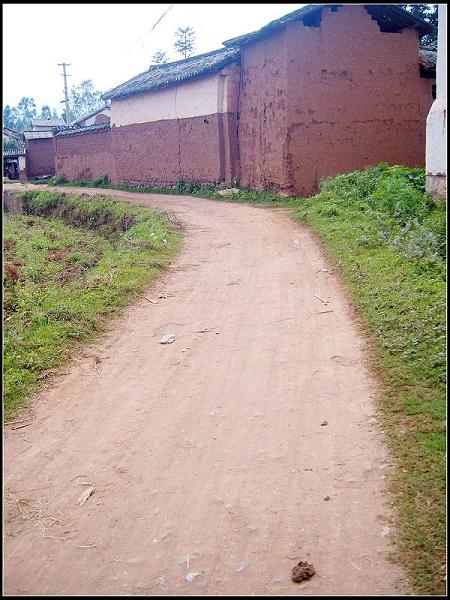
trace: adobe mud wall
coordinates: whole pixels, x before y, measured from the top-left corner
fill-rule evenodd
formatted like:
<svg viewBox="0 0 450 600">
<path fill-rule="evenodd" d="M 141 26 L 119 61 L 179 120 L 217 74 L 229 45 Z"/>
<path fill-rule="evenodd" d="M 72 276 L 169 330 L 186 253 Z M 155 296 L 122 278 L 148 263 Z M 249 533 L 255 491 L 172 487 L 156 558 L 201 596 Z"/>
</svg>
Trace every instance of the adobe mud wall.
<svg viewBox="0 0 450 600">
<path fill-rule="evenodd" d="M 55 173 L 55 162 L 53 142 L 52 138 L 27 140 L 26 145 L 26 178 L 31 179 L 42 176 L 53 176 Z"/>
<path fill-rule="evenodd" d="M 320 27 L 307 27 L 298 21 L 287 24 L 284 30 L 242 48 L 242 82 L 239 133 L 239 149 L 241 160 L 241 183 L 261 188 L 273 186 L 301 195 L 310 195 L 317 192 L 321 178 L 358 169 L 384 161 L 391 164 L 404 164 L 410 166 L 423 166 L 425 155 L 425 115 L 432 101 L 431 92 L 427 102 L 425 91 L 427 87 L 420 78 L 418 61 L 419 41 L 417 32 L 411 29 L 396 33 L 383 33 L 362 5 L 343 5 L 334 12 L 328 7 L 323 9 Z"/>
<path fill-rule="evenodd" d="M 82 179 L 92 179 L 98 176 L 106 173 L 111 181 L 115 181 L 115 167 L 114 156 L 111 146 L 111 129 L 99 130 L 101 131 L 60 136 L 55 136 L 55 175 L 64 177 L 69 181 L 74 181 Z"/>
<path fill-rule="evenodd" d="M 232 182 L 234 177 L 239 177 L 239 164 L 237 134 L 237 103 L 240 71 L 237 63 L 222 68 L 218 73 L 152 92 L 133 95 L 111 101 L 111 129 L 56 137 L 56 172 L 69 180 L 88 179 L 107 172 L 110 181 L 161 186 L 173 185 L 181 178 L 208 183 Z"/>
<path fill-rule="evenodd" d="M 180 178 L 208 183 L 232 182 L 232 178 L 239 173 L 237 140 L 236 133 L 236 114 L 225 113 L 184 119 L 127 125 L 97 132 L 75 134 L 55 137 L 55 165 L 56 175 L 64 177 L 69 181 L 76 181 L 80 179 L 90 179 L 106 173 L 110 181 L 153 185 L 162 187 L 176 183 Z"/>
<path fill-rule="evenodd" d="M 110 181 L 152 185 L 161 187 L 174 184 L 181 178 L 208 183 L 232 182 L 232 178 L 239 175 L 236 114 L 225 113 L 175 120 L 166 120 L 115 127 L 97 132 L 74 134 L 55 137 L 55 167 L 56 175 L 65 177 L 68 181 L 93 178 L 106 173 Z"/>
<path fill-rule="evenodd" d="M 284 32 L 277 32 L 258 43 L 245 46 L 241 49 L 241 83 L 239 109 L 238 137 L 240 164 L 240 184 L 245 187 L 266 188 L 272 187 L 283 190 L 288 188 L 288 179 L 286 159 L 286 120 L 287 98 L 287 64 Z"/>
<path fill-rule="evenodd" d="M 111 129 L 113 150 L 117 181 L 136 183 L 144 183 L 157 186 L 171 185 L 181 178 L 200 181 L 204 183 L 214 183 L 224 181 L 230 182 L 237 162 L 236 115 L 225 114 L 221 115 L 216 114 L 175 120 L 166 120 L 115 127 Z"/>
</svg>

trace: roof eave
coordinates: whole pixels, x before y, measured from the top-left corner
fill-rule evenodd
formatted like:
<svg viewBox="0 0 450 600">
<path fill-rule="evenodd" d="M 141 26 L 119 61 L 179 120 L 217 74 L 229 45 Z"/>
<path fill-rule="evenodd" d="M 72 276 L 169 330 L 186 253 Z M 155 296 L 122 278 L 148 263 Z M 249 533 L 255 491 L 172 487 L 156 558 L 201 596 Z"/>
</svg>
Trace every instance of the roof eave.
<svg viewBox="0 0 450 600">
<path fill-rule="evenodd" d="M 188 81 L 192 81 L 211 74 L 220 70 L 229 64 L 235 62 L 239 62 L 240 58 L 238 55 L 225 59 L 220 63 L 200 72 L 168 82 L 154 85 L 145 89 L 135 90 L 115 94 L 115 91 L 124 84 L 113 89 L 100 96 L 104 100 L 115 100 L 133 95 L 143 94 L 166 88 L 184 83 Z M 137 77 L 145 73 L 145 72 L 138 75 Z M 184 61 L 176 61 L 180 63 Z"/>
</svg>

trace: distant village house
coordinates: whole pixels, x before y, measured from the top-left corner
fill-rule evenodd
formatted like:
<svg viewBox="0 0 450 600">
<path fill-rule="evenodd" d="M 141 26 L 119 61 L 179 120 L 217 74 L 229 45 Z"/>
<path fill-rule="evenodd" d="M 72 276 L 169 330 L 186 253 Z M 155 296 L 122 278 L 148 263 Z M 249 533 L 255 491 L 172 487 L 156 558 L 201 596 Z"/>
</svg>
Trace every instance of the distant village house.
<svg viewBox="0 0 450 600">
<path fill-rule="evenodd" d="M 53 137 L 53 132 L 54 128 L 60 128 L 65 126 L 64 120 L 59 118 L 52 118 L 44 119 L 40 118 L 32 121 L 31 129 L 23 132 L 26 144 L 26 171 L 28 179 L 32 179 L 50 177 L 55 175 Z"/>
</svg>

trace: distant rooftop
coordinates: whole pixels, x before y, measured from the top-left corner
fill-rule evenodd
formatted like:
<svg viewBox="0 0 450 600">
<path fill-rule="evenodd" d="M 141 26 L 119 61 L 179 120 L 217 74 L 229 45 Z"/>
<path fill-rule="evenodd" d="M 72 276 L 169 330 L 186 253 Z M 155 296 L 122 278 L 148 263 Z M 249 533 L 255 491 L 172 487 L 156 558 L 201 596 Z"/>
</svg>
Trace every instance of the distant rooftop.
<svg viewBox="0 0 450 600">
<path fill-rule="evenodd" d="M 18 140 L 23 140 L 23 132 L 4 126 L 3 129 L 3 135 L 10 138 Z"/>
<path fill-rule="evenodd" d="M 24 131 L 23 133 L 25 137 L 26 140 L 43 139 L 48 138 L 52 138 L 53 134 L 51 130 L 49 131 Z"/>
<path fill-rule="evenodd" d="M 93 125 L 82 127 L 72 126 L 63 128 L 59 131 L 55 131 L 55 136 L 59 137 L 78 134 L 89 133 L 111 128 L 109 123 L 102 123 L 100 124 Z"/>
<path fill-rule="evenodd" d="M 18 144 L 15 148 L 3 149 L 3 156 L 8 158 L 12 158 L 25 155 L 26 153 L 25 148 L 23 144 Z"/>
<path fill-rule="evenodd" d="M 419 64 L 423 66 L 425 69 L 432 70 L 436 70 L 437 55 L 437 51 L 433 49 L 429 48 L 421 48 L 419 51 Z"/>
<path fill-rule="evenodd" d="M 35 127 L 48 127 L 61 126 L 65 125 L 65 121 L 61 118 L 52 118 L 48 119 L 40 118 L 32 121 L 32 126 Z"/>
<path fill-rule="evenodd" d="M 280 18 L 273 21 L 256 31 L 227 40 L 223 43 L 227 47 L 245 44 L 263 37 L 282 27 L 291 21 L 300 20 L 306 25 L 316 27 L 320 25 L 320 13 L 323 8 L 329 8 L 334 11 L 343 5 L 339 4 L 311 4 L 287 14 Z M 424 35 L 433 31 L 433 27 L 428 23 L 396 5 L 388 4 L 364 4 L 364 6 L 372 17 L 379 25 L 381 30 L 387 32 L 396 32 L 408 27 L 412 27 L 418 30 L 420 35 Z"/>
<path fill-rule="evenodd" d="M 219 70 L 226 65 L 239 59 L 239 49 L 235 48 L 222 48 L 214 51 L 180 60 L 175 62 L 153 65 L 146 71 L 134 77 L 128 81 L 110 90 L 103 95 L 102 99 L 112 99 L 157 89 L 169 85 L 188 80 L 207 73 Z"/>
</svg>

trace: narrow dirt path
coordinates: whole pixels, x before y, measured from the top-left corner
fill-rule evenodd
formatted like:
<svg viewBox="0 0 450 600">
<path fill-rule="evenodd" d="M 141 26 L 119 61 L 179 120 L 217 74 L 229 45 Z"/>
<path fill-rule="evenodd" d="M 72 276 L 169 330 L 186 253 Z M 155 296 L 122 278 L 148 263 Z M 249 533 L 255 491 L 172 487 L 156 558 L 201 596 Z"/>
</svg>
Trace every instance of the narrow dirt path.
<svg viewBox="0 0 450 600">
<path fill-rule="evenodd" d="M 312 235 L 281 212 L 185 197 L 106 192 L 114 197 L 174 211 L 187 227 L 184 246 L 172 269 L 146 294 L 158 304 L 143 300 L 130 307 L 98 345 L 89 347 L 52 386 L 33 402 L 33 424 L 16 430 L 6 426 L 4 437 L 5 559 L 4 589 L 6 594 L 274 595 L 368 595 L 401 593 L 400 573 L 387 559 L 389 544 L 388 509 L 383 489 L 389 462 L 374 409 L 375 384 L 364 365 L 364 342 L 356 330 L 345 297 Z M 301 559 L 314 564 L 317 574 L 305 584 L 290 581 L 291 568 Z M 76 504 L 81 494 L 91 486 L 96 489 L 84 504 Z M 158 343 L 164 334 L 174 334 L 177 340 L 168 346 Z"/>
</svg>

